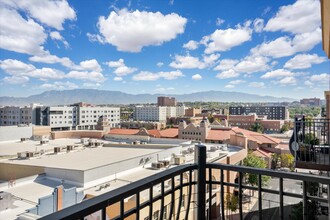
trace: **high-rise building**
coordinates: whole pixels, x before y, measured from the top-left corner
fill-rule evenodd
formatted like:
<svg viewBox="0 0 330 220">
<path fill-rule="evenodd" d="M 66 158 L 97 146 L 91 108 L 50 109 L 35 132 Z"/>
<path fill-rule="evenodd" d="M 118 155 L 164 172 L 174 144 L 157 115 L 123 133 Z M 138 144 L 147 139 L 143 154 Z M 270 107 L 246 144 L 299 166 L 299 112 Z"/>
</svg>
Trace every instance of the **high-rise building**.
<svg viewBox="0 0 330 220">
<path fill-rule="evenodd" d="M 289 118 L 289 114 L 288 110 L 286 106 L 245 106 L 236 106 L 234 107 L 229 107 L 229 114 L 232 115 L 247 115 L 251 113 L 254 113 L 259 116 L 267 116 L 267 119 L 274 120 L 288 120 Z"/>
<path fill-rule="evenodd" d="M 158 97 L 157 102 L 158 106 L 176 106 L 177 103 L 175 98 L 173 97 Z"/>
</svg>

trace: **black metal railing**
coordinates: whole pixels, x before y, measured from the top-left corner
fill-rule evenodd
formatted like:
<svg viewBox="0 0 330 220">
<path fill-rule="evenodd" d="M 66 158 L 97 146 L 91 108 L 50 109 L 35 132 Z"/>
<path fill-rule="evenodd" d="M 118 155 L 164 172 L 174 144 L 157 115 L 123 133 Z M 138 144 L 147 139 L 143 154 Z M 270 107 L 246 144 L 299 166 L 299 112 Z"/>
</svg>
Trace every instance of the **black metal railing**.
<svg viewBox="0 0 330 220">
<path fill-rule="evenodd" d="M 257 209 L 255 212 L 259 219 L 265 219 L 267 216 L 263 207 L 263 199 L 266 195 L 274 195 L 278 196 L 277 206 L 278 219 L 287 219 L 288 213 L 285 213 L 285 206 L 284 197 L 290 197 L 302 200 L 303 208 L 303 219 L 307 219 L 309 212 L 308 205 L 309 201 L 315 201 L 326 206 L 330 211 L 330 178 L 320 176 L 290 172 L 284 172 L 233 165 L 220 164 L 216 163 L 206 163 L 206 146 L 198 145 L 195 151 L 195 164 L 191 164 L 181 165 L 164 171 L 93 198 L 87 200 L 44 217 L 39 218 L 43 220 L 64 219 L 92 219 L 91 215 L 100 217 L 95 219 L 123 219 L 127 218 L 148 220 L 155 219 L 177 220 L 182 219 L 196 219 L 200 220 L 209 219 L 227 219 L 228 215 L 226 215 L 227 203 L 225 196 L 229 193 L 234 193 L 237 198 L 238 209 L 234 214 L 240 219 L 248 218 L 249 213 L 253 210 L 244 210 L 243 203 L 245 191 L 257 191 L 256 203 Z M 311 182 L 316 182 L 327 187 L 327 196 L 323 197 L 309 194 L 307 186 Z M 283 186 L 286 180 L 300 181 L 302 185 L 301 193 L 293 193 L 285 190 Z M 275 179 L 278 178 L 278 186 L 273 189 L 266 187 L 263 183 L 263 176 L 269 176 Z M 256 185 L 247 184 L 244 180 L 244 176 L 247 175 L 256 175 L 258 180 Z M 127 198 L 135 199 L 133 206 L 128 206 L 125 202 Z M 237 181 L 230 181 L 230 176 L 237 176 Z M 147 190 L 147 199 L 141 201 L 141 199 Z"/>
<path fill-rule="evenodd" d="M 301 168 L 307 168 L 312 169 L 325 170 L 330 171 L 330 155 L 329 151 L 330 127 L 330 120 L 325 118 L 313 119 L 303 117 L 300 119 L 295 119 L 294 126 L 294 131 L 292 136 L 290 140 L 290 149 L 295 158 L 296 163 L 296 167 Z"/>
</svg>

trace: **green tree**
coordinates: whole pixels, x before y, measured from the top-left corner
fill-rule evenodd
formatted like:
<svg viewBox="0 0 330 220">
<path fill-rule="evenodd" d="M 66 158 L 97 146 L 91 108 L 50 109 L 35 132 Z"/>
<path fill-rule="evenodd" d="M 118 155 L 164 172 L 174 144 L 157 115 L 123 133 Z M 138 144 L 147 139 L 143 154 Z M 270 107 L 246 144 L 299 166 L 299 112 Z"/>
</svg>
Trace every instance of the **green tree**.
<svg viewBox="0 0 330 220">
<path fill-rule="evenodd" d="M 250 130 L 253 131 L 260 133 L 263 133 L 264 129 L 262 125 L 260 123 L 256 122 L 251 126 Z"/>
<path fill-rule="evenodd" d="M 317 145 L 320 143 L 318 138 L 316 137 L 314 133 L 308 133 L 305 135 L 304 142 L 304 143 L 308 144 Z"/>
<path fill-rule="evenodd" d="M 243 165 L 246 166 L 256 168 L 267 168 L 267 165 L 265 161 L 261 158 L 249 153 L 247 157 L 243 160 Z M 254 186 L 258 185 L 258 175 L 256 174 L 246 174 L 245 176 L 248 184 Z M 270 179 L 270 176 L 262 176 L 262 184 L 263 186 L 267 185 Z"/>
<path fill-rule="evenodd" d="M 238 197 L 233 194 L 228 193 L 227 195 L 226 193 L 225 202 L 225 208 L 231 212 L 235 212 L 237 210 L 238 206 Z"/>
<path fill-rule="evenodd" d="M 281 162 L 281 166 L 283 167 L 287 167 L 291 169 L 291 170 L 293 169 L 294 161 L 294 157 L 290 154 L 281 154 L 280 156 Z"/>
<path fill-rule="evenodd" d="M 290 130 L 290 125 L 288 123 L 284 123 L 280 130 L 282 134 L 283 133 L 286 132 Z"/>
</svg>

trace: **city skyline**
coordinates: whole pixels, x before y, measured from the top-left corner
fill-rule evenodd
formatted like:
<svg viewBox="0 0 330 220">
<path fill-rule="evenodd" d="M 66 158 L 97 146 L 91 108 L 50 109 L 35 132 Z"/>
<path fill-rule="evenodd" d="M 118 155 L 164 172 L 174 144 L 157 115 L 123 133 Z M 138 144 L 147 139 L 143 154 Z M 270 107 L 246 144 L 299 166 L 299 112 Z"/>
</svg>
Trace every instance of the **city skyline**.
<svg viewBox="0 0 330 220">
<path fill-rule="evenodd" d="M 149 93 L 154 94 L 180 94 L 211 90 L 224 91 L 234 91 L 254 94 L 293 98 L 297 99 L 314 97 L 323 98 L 325 90 L 329 90 L 329 62 L 322 48 L 320 12 L 320 4 L 318 0 L 303 0 L 280 2 L 268 1 L 256 2 L 247 1 L 195 2 L 172 1 L 100 1 L 96 2 L 64 1 L 34 1 L 27 4 L 23 1 L 0 1 L 0 24 L 1 28 L 0 55 L 0 96 L 17 96 L 24 97 L 50 90 L 84 88 L 118 91 L 133 94 Z"/>
</svg>

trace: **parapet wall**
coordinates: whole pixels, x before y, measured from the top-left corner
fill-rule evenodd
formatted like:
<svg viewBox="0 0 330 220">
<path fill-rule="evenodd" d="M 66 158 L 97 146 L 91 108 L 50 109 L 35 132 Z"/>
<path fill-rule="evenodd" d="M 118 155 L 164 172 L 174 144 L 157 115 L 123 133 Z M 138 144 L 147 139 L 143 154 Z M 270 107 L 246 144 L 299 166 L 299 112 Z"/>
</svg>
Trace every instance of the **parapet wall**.
<svg viewBox="0 0 330 220">
<path fill-rule="evenodd" d="M 95 138 L 100 139 L 103 137 L 104 133 L 103 131 L 97 131 L 93 130 L 93 131 L 84 130 L 80 130 L 78 131 L 57 131 L 51 132 L 51 135 L 52 139 L 69 138 Z"/>
</svg>

